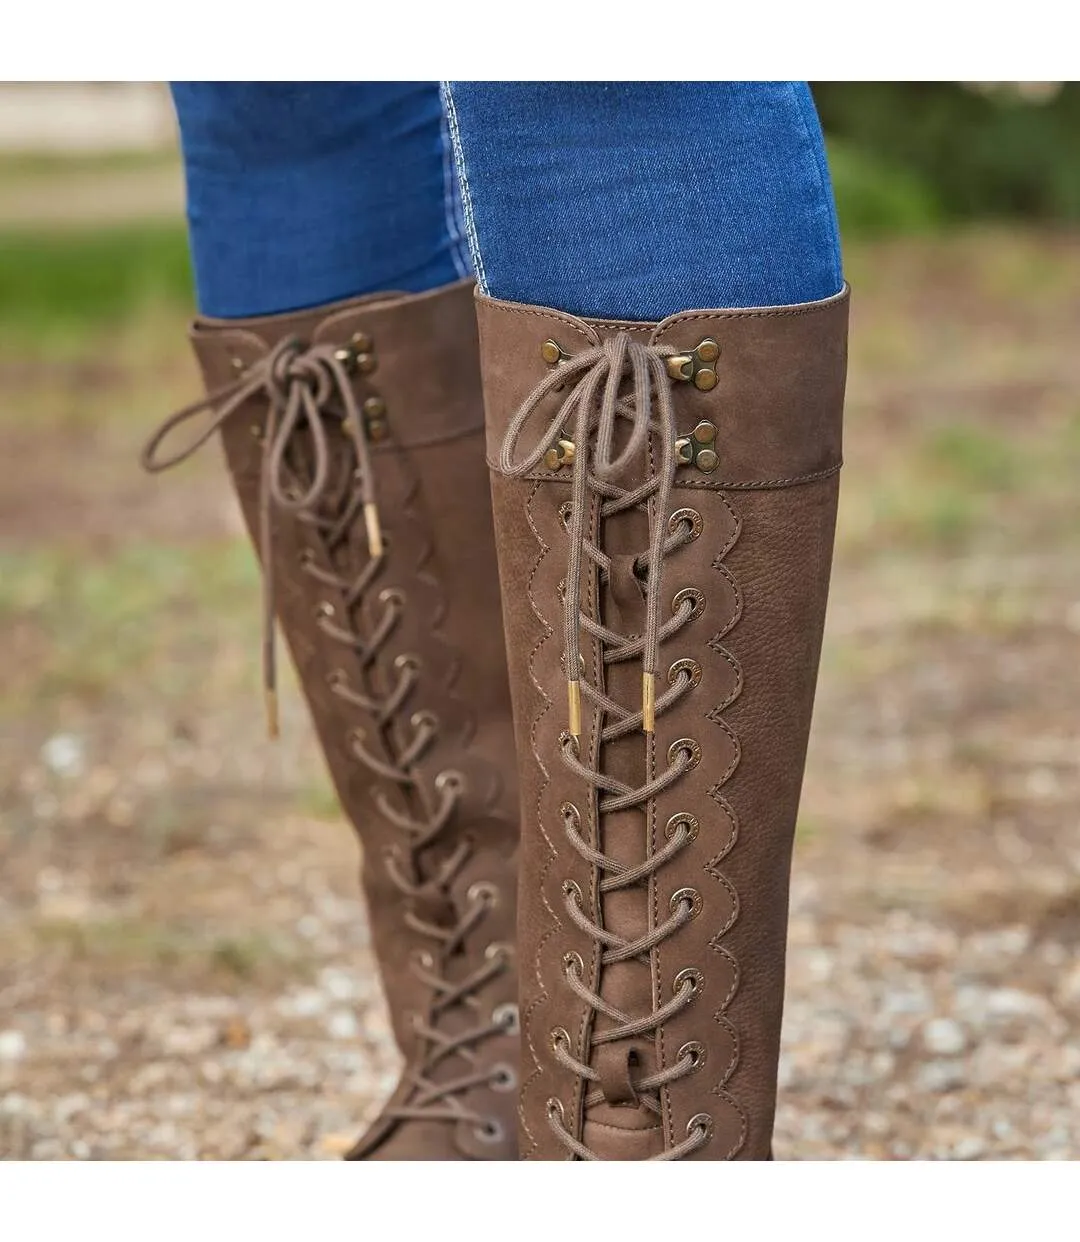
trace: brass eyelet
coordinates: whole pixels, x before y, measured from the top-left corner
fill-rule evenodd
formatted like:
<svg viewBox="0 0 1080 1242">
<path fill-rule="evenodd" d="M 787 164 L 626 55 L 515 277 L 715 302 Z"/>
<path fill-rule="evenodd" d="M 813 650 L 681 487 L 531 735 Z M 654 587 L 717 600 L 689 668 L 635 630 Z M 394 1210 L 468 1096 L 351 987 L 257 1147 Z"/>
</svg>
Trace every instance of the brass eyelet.
<svg viewBox="0 0 1080 1242">
<path fill-rule="evenodd" d="M 580 954 L 572 951 L 563 955 L 563 960 L 564 972 L 569 973 L 572 968 L 580 979 L 584 976 L 584 962 Z"/>
<path fill-rule="evenodd" d="M 400 671 L 404 671 L 419 672 L 421 667 L 421 660 L 417 655 L 409 653 L 404 653 L 395 657 L 393 663 L 394 667 Z"/>
<path fill-rule="evenodd" d="M 301 548 L 297 554 L 297 559 L 300 566 L 305 568 L 314 564 L 316 560 L 314 551 L 310 548 Z"/>
<path fill-rule="evenodd" d="M 579 810 L 573 803 L 567 801 L 560 805 L 559 812 L 564 818 L 572 820 L 575 826 L 580 825 L 581 817 Z"/>
<path fill-rule="evenodd" d="M 695 840 L 699 830 L 699 822 L 697 818 L 689 813 L 679 812 L 670 817 L 665 827 L 665 834 L 668 839 L 673 838 L 680 824 L 687 828 L 687 838 L 688 842 Z"/>
<path fill-rule="evenodd" d="M 562 892 L 565 897 L 573 899 L 578 906 L 582 907 L 584 903 L 583 895 L 580 887 L 574 880 L 565 880 L 562 885 Z"/>
<path fill-rule="evenodd" d="M 519 1011 L 517 1004 L 512 1002 L 504 1002 L 493 1009 L 492 1014 L 492 1024 L 504 1030 L 509 1034 L 515 1034 L 520 1030 Z"/>
<path fill-rule="evenodd" d="M 677 534 L 681 525 L 686 522 L 689 526 L 689 541 L 695 540 L 701 535 L 703 528 L 703 520 L 699 512 L 692 508 L 680 508 L 673 513 L 669 520 L 669 530 L 672 535 Z"/>
<path fill-rule="evenodd" d="M 558 511 L 561 523 L 565 529 L 569 528 L 572 512 L 572 505 L 570 501 L 566 501 L 561 504 Z"/>
<path fill-rule="evenodd" d="M 707 1114 L 702 1113 L 694 1116 L 688 1121 L 686 1129 L 688 1136 L 695 1132 L 702 1132 L 706 1140 L 711 1139 L 714 1124 L 711 1116 Z"/>
<path fill-rule="evenodd" d="M 498 1063 L 492 1069 L 489 1085 L 495 1091 L 504 1092 L 513 1090 L 517 1085 L 517 1078 L 513 1069 L 504 1063 Z"/>
<path fill-rule="evenodd" d="M 701 971 L 695 968 L 685 968 L 677 973 L 673 981 L 673 993 L 679 993 L 682 989 L 682 985 L 688 981 L 691 985 L 692 995 L 696 995 L 703 983 L 703 976 Z"/>
<path fill-rule="evenodd" d="M 505 942 L 492 942 L 485 947 L 484 954 L 485 960 L 507 962 L 513 957 L 513 946 Z"/>
<path fill-rule="evenodd" d="M 489 908 L 495 906 L 498 901 L 498 891 L 494 884 L 488 881 L 477 881 L 470 885 L 466 892 L 467 899 L 471 902 L 481 904 Z"/>
<path fill-rule="evenodd" d="M 569 733 L 570 732 L 565 730 L 560 733 L 559 738 L 560 745 L 564 750 L 569 745 L 575 758 L 580 758 L 580 740 Z"/>
<path fill-rule="evenodd" d="M 690 686 L 695 687 L 700 684 L 702 677 L 702 667 L 696 660 L 684 658 L 676 661 L 669 667 L 668 680 L 670 684 L 674 685 L 678 679 L 680 673 L 684 671 L 690 673 Z"/>
<path fill-rule="evenodd" d="M 565 1116 L 564 1107 L 560 1100 L 554 1097 L 547 1099 L 546 1105 L 546 1109 L 549 1119 L 558 1120 L 560 1124 L 565 1125 Z"/>
<path fill-rule="evenodd" d="M 494 1144 L 502 1141 L 505 1132 L 502 1125 L 497 1119 L 490 1117 L 473 1127 L 473 1133 L 479 1140 L 485 1143 Z"/>
<path fill-rule="evenodd" d="M 418 949 L 413 951 L 412 956 L 415 963 L 426 969 L 432 969 L 434 966 L 434 957 L 428 950 Z"/>
<path fill-rule="evenodd" d="M 683 602 L 689 600 L 692 605 L 690 617 L 695 618 L 699 616 L 704 612 L 706 603 L 704 592 L 691 586 L 678 591 L 672 599 L 672 610 L 673 614 L 679 613 Z"/>
<path fill-rule="evenodd" d="M 427 709 L 423 709 L 414 712 L 410 718 L 410 723 L 413 728 L 418 731 L 425 727 L 432 731 L 436 730 L 439 725 L 439 720 L 437 716 L 434 712 Z"/>
<path fill-rule="evenodd" d="M 317 603 L 314 610 L 317 617 L 332 618 L 335 616 L 336 610 L 334 606 L 331 602 L 324 600 Z"/>
<path fill-rule="evenodd" d="M 549 1038 L 552 1049 L 558 1051 L 561 1047 L 564 1051 L 569 1052 L 572 1046 L 571 1039 L 568 1032 L 563 1027 L 554 1027 L 549 1035 Z"/>
<path fill-rule="evenodd" d="M 263 427 L 261 424 L 249 424 L 249 432 L 253 439 L 257 442 L 261 444 L 264 438 Z"/>
<path fill-rule="evenodd" d="M 702 1043 L 695 1041 L 688 1041 L 679 1048 L 676 1058 L 678 1062 L 689 1058 L 693 1069 L 698 1069 L 705 1063 L 707 1053 L 705 1047 Z"/>
<path fill-rule="evenodd" d="M 671 911 L 674 915 L 684 902 L 690 905 L 690 917 L 695 918 L 701 913 L 703 906 L 703 900 L 699 891 L 691 887 L 684 887 L 673 893 L 669 903 Z"/>
<path fill-rule="evenodd" d="M 384 588 L 378 595 L 379 602 L 385 604 L 391 604 L 398 607 L 403 607 L 406 601 L 405 593 L 398 588 Z"/>
<path fill-rule="evenodd" d="M 346 687 L 348 683 L 348 678 L 347 674 L 343 669 L 335 668 L 328 673 L 326 677 L 327 684 L 331 690 L 338 690 Z"/>
<path fill-rule="evenodd" d="M 672 743 L 668 750 L 668 762 L 673 765 L 681 753 L 689 756 L 685 767 L 687 771 L 695 767 L 700 763 L 702 755 L 700 744 L 695 740 L 688 738 L 681 738 Z"/>
<path fill-rule="evenodd" d="M 435 785 L 438 790 L 456 794 L 460 794 L 464 790 L 466 782 L 463 774 L 455 770 L 450 769 L 439 772 L 435 779 Z"/>
</svg>

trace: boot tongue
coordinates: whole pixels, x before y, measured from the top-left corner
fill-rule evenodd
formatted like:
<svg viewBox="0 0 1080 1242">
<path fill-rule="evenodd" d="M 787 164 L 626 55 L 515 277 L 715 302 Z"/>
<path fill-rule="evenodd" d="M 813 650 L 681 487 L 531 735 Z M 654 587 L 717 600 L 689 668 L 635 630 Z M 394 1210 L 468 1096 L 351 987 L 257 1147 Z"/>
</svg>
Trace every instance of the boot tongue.
<svg viewBox="0 0 1080 1242">
<path fill-rule="evenodd" d="M 646 1159 L 664 1149 L 659 1117 L 639 1102 L 631 1082 L 657 1069 L 653 1035 L 647 1034 L 633 1039 L 597 1046 L 591 1059 L 606 1099 L 586 1113 L 583 1141 L 605 1159 Z M 601 597 L 603 624 L 627 637 L 641 632 L 644 625 L 644 586 L 634 570 L 636 558 L 648 542 L 646 515 L 632 511 L 608 519 L 601 534 L 604 550 L 611 558 L 611 567 Z M 653 1009 L 653 985 L 649 963 L 633 960 L 603 967 L 598 992 L 629 1017 L 640 1017 Z M 599 848 L 606 854 L 627 865 L 639 864 L 648 852 L 647 819 L 643 808 L 633 808 L 601 817 Z M 649 926 L 649 886 L 645 883 L 603 895 L 603 926 L 627 940 L 642 936 Z M 635 788 L 645 783 L 648 738 L 639 730 L 603 746 L 599 766 L 607 774 Z M 641 697 L 641 660 L 633 659 L 606 666 L 606 692 L 626 707 L 636 709 Z M 606 1017 L 598 1016 L 596 1029 L 603 1031 L 612 1025 Z"/>
</svg>

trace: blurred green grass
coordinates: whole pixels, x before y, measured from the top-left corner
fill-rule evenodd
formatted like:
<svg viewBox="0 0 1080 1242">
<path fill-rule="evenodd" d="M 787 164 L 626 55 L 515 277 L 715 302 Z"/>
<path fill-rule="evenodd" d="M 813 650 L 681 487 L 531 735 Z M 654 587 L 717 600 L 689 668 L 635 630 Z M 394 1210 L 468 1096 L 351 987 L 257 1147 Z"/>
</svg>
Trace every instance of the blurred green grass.
<svg viewBox="0 0 1080 1242">
<path fill-rule="evenodd" d="M 154 222 L 67 230 L 38 230 L 22 227 L 0 229 L 0 330 L 6 340 L 5 353 L 25 342 L 102 333 L 153 308 L 187 316 L 193 305 L 192 282 L 183 222 Z"/>
</svg>

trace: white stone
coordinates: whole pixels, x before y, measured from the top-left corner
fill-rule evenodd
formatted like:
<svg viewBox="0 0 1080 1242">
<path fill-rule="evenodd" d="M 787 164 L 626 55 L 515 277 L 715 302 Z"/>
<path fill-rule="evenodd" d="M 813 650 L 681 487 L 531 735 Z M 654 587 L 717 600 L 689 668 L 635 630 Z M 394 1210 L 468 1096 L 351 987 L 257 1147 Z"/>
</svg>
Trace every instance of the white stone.
<svg viewBox="0 0 1080 1242">
<path fill-rule="evenodd" d="M 24 1035 L 19 1031 L 12 1029 L 0 1032 L 0 1061 L 14 1062 L 21 1059 L 26 1053 L 26 1040 Z"/>
<path fill-rule="evenodd" d="M 943 1017 L 933 1019 L 925 1024 L 922 1029 L 922 1037 L 924 1045 L 929 1052 L 936 1056 L 943 1057 L 957 1056 L 963 1052 L 967 1045 L 967 1038 L 961 1025 L 953 1019 Z"/>
<path fill-rule="evenodd" d="M 83 772 L 85 765 L 84 747 L 82 741 L 74 734 L 57 734 L 50 738 L 41 748 L 41 760 L 55 774 L 65 778 L 75 778 Z"/>
<path fill-rule="evenodd" d="M 330 1014 L 327 1023 L 327 1030 L 331 1038 L 345 1040 L 355 1039 L 359 1034 L 359 1023 L 355 1015 L 351 1010 L 339 1009 Z"/>
</svg>

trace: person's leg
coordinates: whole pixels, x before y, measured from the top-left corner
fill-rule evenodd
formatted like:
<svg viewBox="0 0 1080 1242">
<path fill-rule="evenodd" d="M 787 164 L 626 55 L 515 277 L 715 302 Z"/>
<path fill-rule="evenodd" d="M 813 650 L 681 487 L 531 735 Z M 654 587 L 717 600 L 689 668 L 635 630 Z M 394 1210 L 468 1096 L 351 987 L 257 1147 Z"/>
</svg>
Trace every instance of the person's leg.
<svg viewBox="0 0 1080 1242">
<path fill-rule="evenodd" d="M 210 396 L 168 418 L 144 450 L 144 465 L 157 471 L 181 460 L 218 429 L 246 524 L 262 560 L 264 579 L 264 672 L 273 726 L 276 730 L 274 618 L 289 643 L 335 787 L 363 843 L 363 877 L 374 948 L 405 1068 L 396 1092 L 350 1156 L 357 1159 L 506 1159 L 514 1156 L 517 1040 L 513 931 L 518 802 L 487 470 L 472 290 L 453 225 L 453 189 L 436 84 L 188 84 L 174 86 L 182 130 L 200 310 L 192 335 Z M 181 448 L 173 445 L 194 424 L 202 428 Z"/>
<path fill-rule="evenodd" d="M 472 274 L 456 222 L 453 179 L 437 83 L 311 83 L 173 82 L 172 87 L 184 158 L 190 238 L 199 309 L 205 315 L 221 318 L 275 314 L 387 289 L 419 294 Z"/>
<path fill-rule="evenodd" d="M 478 279 L 482 369 L 523 805 L 519 930 L 523 1027 L 522 1154 L 525 1158 L 770 1158 L 783 982 L 788 873 L 824 616 L 839 472 L 847 307 L 821 138 L 805 85 L 788 83 L 452 83 L 445 89 Z"/>
<path fill-rule="evenodd" d="M 632 82 L 444 83 L 445 108 L 456 140 L 468 231 L 481 292 L 500 299 L 539 303 L 578 315 L 658 320 L 683 308 L 769 306 L 816 300 L 838 292 L 842 284 L 837 226 L 821 131 L 806 83 L 636 83 Z"/>
</svg>

